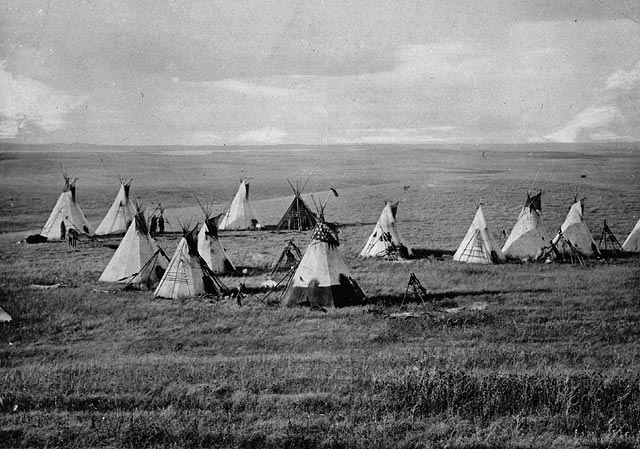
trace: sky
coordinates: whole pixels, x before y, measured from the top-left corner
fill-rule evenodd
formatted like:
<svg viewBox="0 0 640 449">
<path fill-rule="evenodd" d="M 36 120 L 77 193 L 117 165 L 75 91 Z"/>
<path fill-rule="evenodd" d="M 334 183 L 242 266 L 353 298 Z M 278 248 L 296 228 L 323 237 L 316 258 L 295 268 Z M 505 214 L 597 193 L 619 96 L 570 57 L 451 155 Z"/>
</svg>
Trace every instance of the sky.
<svg viewBox="0 0 640 449">
<path fill-rule="evenodd" d="M 77 142 L 114 145 L 262 145 L 283 144 L 486 143 L 640 141 L 640 3 L 636 0 L 397 0 L 275 0 L 199 1 L 185 0 L 0 0 L 0 140 L 20 142 Z"/>
</svg>

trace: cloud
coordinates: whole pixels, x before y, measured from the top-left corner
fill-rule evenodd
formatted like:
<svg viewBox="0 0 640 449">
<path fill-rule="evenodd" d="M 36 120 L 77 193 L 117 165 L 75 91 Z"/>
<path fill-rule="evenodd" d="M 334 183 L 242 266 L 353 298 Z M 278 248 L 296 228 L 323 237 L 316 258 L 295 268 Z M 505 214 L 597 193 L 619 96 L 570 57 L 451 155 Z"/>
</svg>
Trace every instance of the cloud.
<svg viewBox="0 0 640 449">
<path fill-rule="evenodd" d="M 288 98 L 298 94 L 300 92 L 295 89 L 283 88 L 260 85 L 249 82 L 233 79 L 225 79 L 213 83 L 209 83 L 212 87 L 216 87 L 251 96 L 264 97 L 277 97 Z"/>
<path fill-rule="evenodd" d="M 332 143 L 341 144 L 348 144 L 357 143 L 364 144 L 369 143 L 373 144 L 384 143 L 409 144 L 451 142 L 456 140 L 459 136 L 443 135 L 434 135 L 434 133 L 445 133 L 455 130 L 457 127 L 449 126 L 431 126 L 433 127 L 415 128 L 400 128 L 396 129 L 392 128 L 380 129 L 351 129 L 342 131 L 339 136 L 330 139 Z"/>
<path fill-rule="evenodd" d="M 283 143 L 284 139 L 288 136 L 287 132 L 271 127 L 265 127 L 255 130 L 239 135 L 235 140 L 240 143 L 247 144 L 276 144 Z"/>
<path fill-rule="evenodd" d="M 598 132 L 591 133 L 589 137 L 606 135 L 607 132 L 605 128 L 613 123 L 620 118 L 620 112 L 615 106 L 611 105 L 596 107 L 590 107 L 578 114 L 562 129 L 544 137 L 554 142 L 571 143 L 577 142 L 583 138 L 582 132 L 592 130 L 598 130 Z"/>
<path fill-rule="evenodd" d="M 219 145 L 225 143 L 224 139 L 217 134 L 205 131 L 195 132 L 193 134 L 186 136 L 179 140 L 180 145 L 200 146 L 215 145 Z"/>
<path fill-rule="evenodd" d="M 87 97 L 68 95 L 38 81 L 22 76 L 13 74 L 5 70 L 5 64 L 0 62 L 0 138 L 15 138 L 21 131 L 35 128 L 45 132 L 51 132 L 59 130 L 65 127 L 67 123 L 67 115 L 83 103 Z"/>
<path fill-rule="evenodd" d="M 606 89 L 611 90 L 618 90 L 629 91 L 634 89 L 640 85 L 640 62 L 638 62 L 632 70 L 621 70 L 609 76 L 606 82 Z"/>
</svg>

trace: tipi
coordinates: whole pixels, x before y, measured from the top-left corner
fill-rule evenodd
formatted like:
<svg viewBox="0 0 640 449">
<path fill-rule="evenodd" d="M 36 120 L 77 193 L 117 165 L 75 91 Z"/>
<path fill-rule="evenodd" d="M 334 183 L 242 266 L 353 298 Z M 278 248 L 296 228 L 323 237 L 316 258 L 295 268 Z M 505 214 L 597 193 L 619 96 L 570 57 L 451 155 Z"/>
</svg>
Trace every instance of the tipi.
<svg viewBox="0 0 640 449">
<path fill-rule="evenodd" d="M 249 198 L 249 180 L 242 179 L 238 190 L 229 208 L 224 214 L 218 225 L 218 230 L 237 230 L 258 229 L 261 227 L 258 220 L 250 207 Z"/>
<path fill-rule="evenodd" d="M 137 287 L 145 287 L 149 288 L 161 278 L 168 264 L 169 260 L 165 253 L 158 246 L 154 239 L 150 236 L 143 212 L 138 209 L 134 218 L 120 244 L 99 279 L 100 282 L 118 282 L 132 284 Z"/>
<path fill-rule="evenodd" d="M 314 307 L 340 307 L 361 304 L 365 298 L 361 289 L 351 275 L 338 250 L 339 244 L 336 225 L 324 222 L 322 209 L 318 215 L 318 219 L 306 251 L 283 294 L 282 306 L 289 307 L 303 305 Z"/>
<path fill-rule="evenodd" d="M 541 191 L 532 196 L 528 191 L 525 204 L 521 211 L 517 221 L 513 228 L 504 245 L 502 251 L 506 257 L 511 258 L 525 260 L 533 259 L 539 254 L 541 250 L 549 245 L 550 238 L 543 227 L 540 215 L 541 207 Z"/>
<path fill-rule="evenodd" d="M 120 189 L 112 205 L 95 232 L 96 235 L 101 235 L 118 234 L 126 232 L 130 226 L 135 215 L 135 209 L 130 199 L 130 188 L 131 180 L 128 182 L 121 181 Z"/>
<path fill-rule="evenodd" d="M 381 257 L 393 259 L 403 258 L 407 258 L 413 255 L 411 249 L 405 245 L 403 240 L 396 226 L 396 218 L 398 202 L 391 203 L 387 201 L 377 222 L 372 233 L 360 253 L 360 257 Z"/>
<path fill-rule="evenodd" d="M 627 252 L 640 252 L 640 218 L 635 226 L 625 241 L 622 246 L 623 250 Z"/>
<path fill-rule="evenodd" d="M 503 253 L 493 237 L 487 225 L 482 209 L 481 205 L 479 205 L 475 217 L 464 238 L 453 257 L 453 260 L 470 263 L 481 263 L 486 264 L 503 262 L 505 258 Z"/>
<path fill-rule="evenodd" d="M 583 218 L 583 202 L 575 197 L 574 202 L 563 223 L 560 228 L 562 236 L 570 243 L 572 247 L 583 255 L 588 257 L 598 253 L 598 250 L 595 242 L 593 239 Z M 553 238 L 552 242 L 558 249 L 562 253 L 568 251 L 568 245 L 558 245 L 561 239 L 560 232 Z"/>
<path fill-rule="evenodd" d="M 277 272 L 282 271 L 287 272 L 298 265 L 302 257 L 302 255 L 299 249 L 291 239 L 283 249 L 280 255 L 276 261 L 275 261 L 269 274 L 269 277 L 271 277 Z"/>
<path fill-rule="evenodd" d="M 603 223 L 603 227 L 601 233 L 598 243 L 598 249 L 601 254 L 606 257 L 612 256 L 619 257 L 624 254 L 624 250 L 608 225 L 606 219 L 605 219 Z"/>
<path fill-rule="evenodd" d="M 8 322 L 12 321 L 12 317 L 1 307 L 0 308 L 0 322 Z"/>
<path fill-rule="evenodd" d="M 198 251 L 200 255 L 204 260 L 210 269 L 215 273 L 230 273 L 235 271 L 235 267 L 229 259 L 225 251 L 218 238 L 218 231 L 217 227 L 220 216 L 211 217 L 211 211 L 205 208 L 200 205 L 205 215 L 205 220 L 198 235 L 197 242 Z"/>
<path fill-rule="evenodd" d="M 299 182 L 297 182 L 295 187 L 287 178 L 287 181 L 294 193 L 294 198 L 291 204 L 277 225 L 277 229 L 280 230 L 284 229 L 305 231 L 314 228 L 316 223 L 316 216 L 301 197 L 302 192 L 306 184 L 301 187 L 300 186 Z"/>
<path fill-rule="evenodd" d="M 180 241 L 174 254 L 169 263 L 168 267 L 154 292 L 154 296 L 171 299 L 178 299 L 187 298 L 206 293 L 219 295 L 227 291 L 226 287 L 222 283 L 209 268 L 203 258 L 199 255 L 197 245 L 197 226 L 190 230 L 183 226 L 183 237 Z"/>
<path fill-rule="evenodd" d="M 75 183 L 78 178 L 72 180 L 63 172 L 65 183 L 64 188 L 40 234 L 50 240 L 61 240 L 65 239 L 67 230 L 72 228 L 83 234 L 91 236 L 94 235 L 93 229 L 76 200 L 76 192 Z"/>
</svg>

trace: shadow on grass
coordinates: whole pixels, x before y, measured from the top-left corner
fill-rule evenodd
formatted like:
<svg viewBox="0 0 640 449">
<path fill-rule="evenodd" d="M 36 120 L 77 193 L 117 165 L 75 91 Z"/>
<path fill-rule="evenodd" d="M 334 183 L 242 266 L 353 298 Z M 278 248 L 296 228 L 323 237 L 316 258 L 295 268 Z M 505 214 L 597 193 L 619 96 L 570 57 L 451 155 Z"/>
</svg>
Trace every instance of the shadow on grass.
<svg viewBox="0 0 640 449">
<path fill-rule="evenodd" d="M 411 248 L 414 255 L 413 259 L 423 259 L 433 257 L 438 259 L 442 259 L 446 256 L 453 256 L 455 253 L 455 251 L 439 249 L 415 248 Z"/>
<path fill-rule="evenodd" d="M 489 295 L 495 295 L 519 293 L 548 293 L 553 291 L 547 288 L 540 288 L 537 289 L 501 290 L 452 291 L 442 292 L 428 292 L 425 298 L 425 302 L 437 303 L 438 306 L 445 307 L 452 307 L 457 305 L 452 299 L 463 297 L 471 297 Z M 402 304 L 404 298 L 404 303 L 418 303 L 422 302 L 412 294 L 407 294 L 406 299 L 404 294 L 398 295 L 378 295 L 367 297 L 367 304 L 376 304 L 389 306 Z"/>
</svg>

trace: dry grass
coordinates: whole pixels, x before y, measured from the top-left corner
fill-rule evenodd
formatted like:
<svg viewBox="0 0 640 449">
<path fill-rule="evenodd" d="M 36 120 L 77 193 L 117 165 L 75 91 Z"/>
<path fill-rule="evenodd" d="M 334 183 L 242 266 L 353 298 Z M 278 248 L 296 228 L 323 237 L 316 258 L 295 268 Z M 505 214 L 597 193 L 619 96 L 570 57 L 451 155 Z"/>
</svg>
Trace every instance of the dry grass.
<svg viewBox="0 0 640 449">
<path fill-rule="evenodd" d="M 587 266 L 520 264 L 481 267 L 455 263 L 449 258 L 473 217 L 473 200 L 482 197 L 490 224 L 511 228 L 527 188 L 540 170 L 536 184 L 543 187 L 544 217 L 549 232 L 561 222 L 571 199 L 563 179 L 576 183 L 587 196 L 587 220 L 595 235 L 604 216 L 621 239 L 637 219 L 640 187 L 634 178 L 640 157 L 630 151 L 590 148 L 585 155 L 571 152 L 540 153 L 488 152 L 485 160 L 476 151 L 409 148 L 399 161 L 393 149 L 377 148 L 367 152 L 329 150 L 328 154 L 309 151 L 255 150 L 246 164 L 247 151 L 201 154 L 187 158 L 145 151 L 140 153 L 56 154 L 0 153 L 2 204 L 0 230 L 37 229 L 54 203 L 59 179 L 49 170 L 61 160 L 69 172 L 82 177 L 78 194 L 91 221 L 97 224 L 116 192 L 111 179 L 118 174 L 136 176 L 134 188 L 151 205 L 161 198 L 169 207 L 193 203 L 191 191 L 213 191 L 218 198 L 231 198 L 241 169 L 255 177 L 253 195 L 264 222 L 273 223 L 289 202 L 285 180 L 293 166 L 315 171 L 308 189 L 318 191 L 336 185 L 341 195 L 329 203 L 328 218 L 343 222 L 341 253 L 370 299 L 370 305 L 321 313 L 302 309 L 284 310 L 263 305 L 258 294 L 249 295 L 240 309 L 234 302 L 201 298 L 185 301 L 154 300 L 149 292 L 124 292 L 96 281 L 112 254 L 117 239 L 83 240 L 75 251 L 65 244 L 15 245 L 24 233 L 0 234 L 0 303 L 16 320 L 0 327 L 0 447 L 407 447 L 537 447 L 627 448 L 640 446 L 640 259 L 632 257 L 609 262 L 591 261 Z M 411 244 L 433 254 L 446 254 L 405 263 L 363 260 L 355 256 L 371 230 L 386 197 L 400 196 L 404 185 L 411 185 L 399 211 L 402 233 Z M 228 286 L 242 281 L 255 290 L 266 277 L 264 270 L 291 237 L 304 249 L 309 234 L 262 232 L 224 232 L 221 237 L 235 263 L 250 270 L 246 278 L 223 277 Z M 428 304 L 408 303 L 405 310 L 430 314 L 404 320 L 384 317 L 399 310 L 409 272 L 415 272 L 437 304 L 451 308 L 486 303 L 486 309 L 447 314 Z M 177 235 L 159 239 L 168 254 L 176 247 Z M 65 283 L 60 289 L 36 290 L 30 284 Z M 187 217 L 195 208 L 172 210 L 176 217 Z M 171 166 L 160 180 L 153 171 Z M 138 168 L 133 175 L 125 172 L 134 163 Z M 30 173 L 29 181 L 18 181 L 23 173 Z"/>
</svg>

